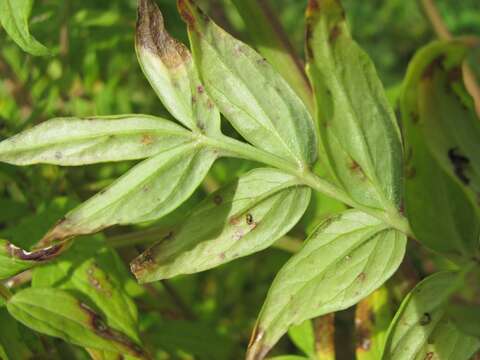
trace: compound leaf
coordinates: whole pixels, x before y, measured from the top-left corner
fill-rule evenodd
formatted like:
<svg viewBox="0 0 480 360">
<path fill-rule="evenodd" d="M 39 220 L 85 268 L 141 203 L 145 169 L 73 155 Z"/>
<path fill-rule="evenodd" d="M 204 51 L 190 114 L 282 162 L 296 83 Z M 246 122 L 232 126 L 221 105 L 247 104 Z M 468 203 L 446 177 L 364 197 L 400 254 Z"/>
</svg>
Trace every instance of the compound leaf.
<svg viewBox="0 0 480 360">
<path fill-rule="evenodd" d="M 52 119 L 23 132 L 0 143 L 0 161 L 18 165 L 28 165 L 40 163 L 46 163 L 62 165 L 80 165 L 112 161 L 129 160 L 146 158 L 188 142 L 192 140 L 191 133 L 170 121 L 145 115 L 124 115 L 115 117 L 69 118 Z"/>
<path fill-rule="evenodd" d="M 172 232 L 164 239 L 149 249 L 132 263 L 131 269 L 140 281 L 147 282 L 205 270 L 264 249 L 280 238 L 294 226 L 306 210 L 310 199 L 310 189 L 300 185 L 295 177 L 273 169 L 260 168 L 243 175 L 236 181 L 212 194 L 195 208 L 178 231 Z"/>
<path fill-rule="evenodd" d="M 406 236 L 398 231 L 388 228 L 379 220 L 356 210 L 349 210 L 324 222 L 309 238 L 300 252 L 296 253 L 279 272 L 271 287 L 259 316 L 248 354 L 250 359 L 262 359 L 271 348 L 288 329 L 292 325 L 298 324 L 308 319 L 349 307 L 372 292 L 386 281 L 398 267 L 403 258 L 406 244 Z"/>
<path fill-rule="evenodd" d="M 245 139 L 258 147 L 289 160 L 300 167 L 308 166 L 315 161 L 317 152 L 317 141 L 312 119 L 304 104 L 283 78 L 278 74 L 268 62 L 247 45 L 234 38 L 219 27 L 198 8 L 193 0 L 179 0 L 178 4 L 181 15 L 188 24 L 189 33 L 194 59 L 203 82 L 208 93 L 228 120 Z"/>
</svg>

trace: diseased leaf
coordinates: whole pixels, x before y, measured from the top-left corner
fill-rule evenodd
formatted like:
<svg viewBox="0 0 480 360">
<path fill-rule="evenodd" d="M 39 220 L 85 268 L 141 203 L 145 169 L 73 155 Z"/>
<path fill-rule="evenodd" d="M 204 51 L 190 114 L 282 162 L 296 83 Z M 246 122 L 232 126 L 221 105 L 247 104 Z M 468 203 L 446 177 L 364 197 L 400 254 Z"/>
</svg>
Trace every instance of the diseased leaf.
<svg viewBox="0 0 480 360">
<path fill-rule="evenodd" d="M 56 261 L 34 270 L 32 281 L 32 286 L 38 288 L 52 287 L 72 291 L 83 296 L 105 314 L 107 325 L 125 334 L 136 342 L 140 342 L 137 330 L 137 310 L 135 304 L 125 292 L 122 279 L 118 276 L 118 272 L 111 268 L 111 263 L 116 261 L 116 254 L 111 250 L 101 249 L 93 256 L 84 251 L 80 247 L 83 242 L 78 242 L 64 255 Z M 88 245 L 93 243 L 88 241 Z"/>
<path fill-rule="evenodd" d="M 220 114 L 214 104 L 208 97 L 200 81 L 190 53 L 186 46 L 170 36 L 165 28 L 163 16 L 155 3 L 151 0 L 139 0 L 136 36 L 136 50 L 138 59 L 144 73 L 153 88 L 167 109 L 174 117 L 192 130 L 212 135 L 220 134 Z"/>
<path fill-rule="evenodd" d="M 193 0 L 179 0 L 178 4 L 181 15 L 187 23 L 195 63 L 208 93 L 228 120 L 241 135 L 255 146 L 284 158 L 300 167 L 305 167 L 315 162 L 317 151 L 317 142 L 313 122 L 306 107 L 287 83 L 272 67 L 268 62 L 247 45 L 237 40 L 221 29 L 198 8 Z"/>
<path fill-rule="evenodd" d="M 461 43 L 434 43 L 421 50 L 410 64 L 401 100 L 401 107 L 407 142 L 406 177 L 406 193 L 405 200 L 406 210 L 412 229 L 419 241 L 432 249 L 460 260 L 461 258 L 470 259 L 478 250 L 478 235 L 480 231 L 480 217 L 473 198 L 466 192 L 462 184 L 452 170 L 450 160 L 446 160 L 448 164 L 432 151 L 434 147 L 430 138 L 439 137 L 440 141 L 445 138 L 433 124 L 441 121 L 437 115 L 425 111 L 425 103 L 434 100 L 424 98 L 430 96 L 418 87 L 418 81 L 429 83 L 438 66 L 434 60 L 445 57 L 449 59 L 449 63 L 458 63 L 465 49 Z M 462 160 L 455 162 L 458 171 L 462 171 Z M 453 147 L 449 154 L 455 157 L 456 151 Z M 456 123 L 463 121 L 456 118 L 448 120 Z M 444 105 L 431 104 L 437 108 Z M 443 156 L 448 157 L 448 151 Z M 443 102 L 449 103 L 445 98 Z"/>
<path fill-rule="evenodd" d="M 96 232 L 106 227 L 119 224 L 129 224 L 145 222 L 157 219 L 172 211 L 187 199 L 194 191 L 204 178 L 217 156 L 216 151 L 210 150 L 195 142 L 192 142 L 163 152 L 142 162 L 116 181 L 109 187 L 70 212 L 44 237 L 42 244 L 48 244 L 56 240 L 62 240 L 72 236 Z"/>
<path fill-rule="evenodd" d="M 388 327 L 393 317 L 392 305 L 387 288 L 383 286 L 357 304 L 355 312 L 356 349 L 356 358 L 359 360 L 376 360 L 380 359 L 384 348 Z"/>
<path fill-rule="evenodd" d="M 347 308 L 366 296 L 385 282 L 399 266 L 405 252 L 406 238 L 404 234 L 389 228 L 379 220 L 356 210 L 349 210 L 324 222 L 309 238 L 302 249 L 291 258 L 278 273 L 271 287 L 259 316 L 248 354 L 248 359 L 262 359 L 271 348 L 288 329 L 292 325 L 298 324 L 307 319 Z"/>
<path fill-rule="evenodd" d="M 177 232 L 172 232 L 135 260 L 131 265 L 132 271 L 141 282 L 148 282 L 172 277 L 181 274 L 188 274 L 205 270 L 264 249 L 272 244 L 291 229 L 298 221 L 305 211 L 310 198 L 310 189 L 300 185 L 295 177 L 270 168 L 260 168 L 243 175 L 236 181 L 212 194 L 195 208 Z"/>
<path fill-rule="evenodd" d="M 12 39 L 25 51 L 33 55 L 41 56 L 50 54 L 50 52 L 47 48 L 36 40 L 29 32 L 28 21 L 33 5 L 33 0 L 0 0 L 0 21 L 2 26 Z"/>
<path fill-rule="evenodd" d="M 40 333 L 59 338 L 76 345 L 107 351 L 123 353 L 142 358 L 146 358 L 145 352 L 134 342 L 125 335 L 107 326 L 100 315 L 65 291 L 46 288 L 29 288 L 16 293 L 7 304 L 7 308 L 11 315 L 25 325 Z"/>
<path fill-rule="evenodd" d="M 62 245 L 57 245 L 31 252 L 26 251 L 5 240 L 0 239 L 0 279 L 6 279 L 35 266 L 40 263 L 47 261 L 56 256 L 62 249 Z"/>
<path fill-rule="evenodd" d="M 452 294 L 462 283 L 462 274 L 455 272 L 441 272 L 433 275 L 420 282 L 404 300 L 389 328 L 387 340 L 382 359 L 387 360 L 392 359 L 425 359 L 468 360 L 480 346 L 480 339 L 463 334 L 455 327 L 445 315 L 446 306 L 449 298 Z"/>
<path fill-rule="evenodd" d="M 46 163 L 62 165 L 82 165 L 103 162 L 138 159 L 146 158 L 186 143 L 192 140 L 191 133 L 177 125 L 167 120 L 144 115 L 125 115 L 114 117 L 70 118 L 60 118 L 47 121 L 0 143 L 0 161 L 18 165 L 28 165 L 40 163 Z"/>
<path fill-rule="evenodd" d="M 346 191 L 354 202 L 373 208 L 385 210 L 394 215 L 400 207 L 402 195 L 402 149 L 400 132 L 394 115 L 372 62 L 366 54 L 351 37 L 345 19 L 344 11 L 339 0 L 310 0 L 307 12 L 307 70 L 316 93 L 317 113 L 322 141 L 335 182 Z"/>
</svg>

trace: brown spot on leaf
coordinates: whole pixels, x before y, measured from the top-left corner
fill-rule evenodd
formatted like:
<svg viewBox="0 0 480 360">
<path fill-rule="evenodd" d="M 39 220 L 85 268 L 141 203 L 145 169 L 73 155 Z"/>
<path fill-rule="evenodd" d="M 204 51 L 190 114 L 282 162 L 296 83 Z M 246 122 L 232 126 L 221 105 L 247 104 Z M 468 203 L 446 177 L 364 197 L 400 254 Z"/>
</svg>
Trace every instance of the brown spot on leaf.
<svg viewBox="0 0 480 360">
<path fill-rule="evenodd" d="M 165 29 L 163 16 L 158 7 L 152 0 L 139 0 L 137 24 L 136 37 L 136 41 L 138 45 L 153 52 L 158 55 L 164 64 L 169 68 L 175 68 L 188 61 L 191 57 L 190 53 L 185 45 L 170 36 Z"/>
<path fill-rule="evenodd" d="M 329 42 L 331 43 L 335 42 L 337 38 L 341 35 L 342 31 L 339 25 L 335 25 L 330 31 L 329 36 Z"/>
<path fill-rule="evenodd" d="M 148 134 L 146 134 L 142 136 L 142 144 L 145 145 L 149 145 L 153 144 L 153 136 Z"/>
<path fill-rule="evenodd" d="M 156 266 L 156 262 L 153 257 L 153 249 L 149 248 L 131 262 L 130 267 L 132 273 L 138 278 L 145 272 L 147 272 Z"/>
<path fill-rule="evenodd" d="M 203 86 L 202 85 L 198 85 L 200 86 L 197 86 L 197 92 L 200 94 L 204 93 L 205 90 Z"/>
<path fill-rule="evenodd" d="M 213 198 L 213 202 L 217 205 L 218 205 L 222 204 L 223 200 L 222 196 L 217 194 L 217 196 L 216 194 Z"/>
<path fill-rule="evenodd" d="M 419 322 L 421 326 L 425 326 L 429 324 L 431 321 L 431 315 L 427 312 L 423 314 L 419 321 Z"/>
<path fill-rule="evenodd" d="M 434 352 L 427 352 L 425 356 L 424 360 L 432 360 L 434 356 Z"/>
<path fill-rule="evenodd" d="M 121 345 L 124 348 L 132 355 L 137 356 L 144 359 L 148 357 L 144 350 L 128 338 L 127 336 L 120 332 L 109 327 L 102 318 L 102 317 L 93 310 L 87 305 L 81 302 L 78 303 L 80 307 L 88 316 L 90 320 L 90 325 L 93 331 L 99 336 L 103 338 Z"/>
<path fill-rule="evenodd" d="M 361 282 L 364 282 L 365 281 L 367 276 L 366 275 L 364 272 L 362 272 L 357 276 L 357 280 Z"/>
<path fill-rule="evenodd" d="M 254 222 L 253 215 L 249 213 L 247 213 L 246 218 L 246 222 L 248 225 L 252 225 Z"/>
<path fill-rule="evenodd" d="M 448 156 L 453 167 L 456 175 L 466 186 L 470 183 L 470 180 L 465 173 L 466 167 L 470 164 L 470 160 L 459 152 L 458 148 L 453 148 L 448 150 Z"/>
</svg>

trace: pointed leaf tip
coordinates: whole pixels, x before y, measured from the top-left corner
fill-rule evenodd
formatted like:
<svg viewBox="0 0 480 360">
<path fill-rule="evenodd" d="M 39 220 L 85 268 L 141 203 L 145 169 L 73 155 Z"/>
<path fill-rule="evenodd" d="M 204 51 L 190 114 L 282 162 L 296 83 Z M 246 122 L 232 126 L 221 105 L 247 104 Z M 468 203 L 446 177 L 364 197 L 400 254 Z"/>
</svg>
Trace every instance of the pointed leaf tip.
<svg viewBox="0 0 480 360">
<path fill-rule="evenodd" d="M 188 61 L 192 57 L 186 46 L 170 36 L 165 28 L 164 19 L 160 10 L 156 4 L 151 0 L 139 0 L 138 5 L 138 15 L 136 29 L 136 39 L 137 45 L 146 49 L 159 56 L 164 64 L 169 68 L 174 68 Z"/>
</svg>

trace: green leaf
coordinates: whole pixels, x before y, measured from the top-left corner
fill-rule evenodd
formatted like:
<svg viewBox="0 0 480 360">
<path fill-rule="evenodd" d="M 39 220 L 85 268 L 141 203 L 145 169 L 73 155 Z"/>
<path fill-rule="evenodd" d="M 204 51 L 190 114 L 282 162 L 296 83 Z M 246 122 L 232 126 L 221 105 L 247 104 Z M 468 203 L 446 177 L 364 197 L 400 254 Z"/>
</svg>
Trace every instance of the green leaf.
<svg viewBox="0 0 480 360">
<path fill-rule="evenodd" d="M 189 33 L 194 59 L 203 82 L 208 93 L 228 120 L 243 137 L 257 147 L 284 158 L 301 168 L 310 165 L 315 161 L 317 152 L 317 142 L 313 122 L 308 111 L 303 103 L 287 83 L 272 67 L 268 62 L 247 45 L 237 40 L 224 31 L 202 13 L 192 0 L 179 0 L 178 4 L 180 13 L 188 24 Z"/>
<path fill-rule="evenodd" d="M 310 359 L 310 358 L 302 356 L 294 355 L 280 355 L 282 356 L 278 356 L 271 358 L 267 359 L 269 360 L 306 360 Z"/>
<path fill-rule="evenodd" d="M 458 330 L 445 315 L 446 306 L 449 298 L 456 289 L 462 285 L 463 274 L 456 272 L 441 272 L 426 278 L 415 287 L 404 300 L 389 328 L 387 341 L 382 359 L 387 360 L 392 359 L 435 359 L 468 360 L 480 346 L 480 339 L 465 335 Z"/>
<path fill-rule="evenodd" d="M 167 120 L 144 115 L 123 115 L 115 117 L 69 118 L 60 118 L 47 121 L 0 143 L 0 161 L 18 165 L 28 165 L 40 163 L 46 163 L 62 165 L 79 165 L 103 162 L 138 159 L 149 157 L 191 141 L 192 137 L 189 132 L 177 125 Z"/>
<path fill-rule="evenodd" d="M 82 294 L 91 303 L 105 314 L 107 325 L 125 334 L 135 341 L 140 342 L 137 327 L 137 310 L 135 304 L 125 292 L 123 280 L 112 266 L 119 259 L 115 259 L 116 255 L 112 250 L 101 249 L 93 256 L 86 249 L 82 249 L 83 242 L 77 242 L 68 252 L 56 261 L 34 270 L 32 281 L 32 286 L 38 288 L 55 287 L 60 289 L 74 291 L 78 294 Z M 89 247 L 94 244 L 88 242 Z"/>
<path fill-rule="evenodd" d="M 300 252 L 296 253 L 279 272 L 270 289 L 257 322 L 252 344 L 249 350 L 249 359 L 262 359 L 290 326 L 321 315 L 347 308 L 359 301 L 384 283 L 398 267 L 403 258 L 407 239 L 404 234 L 389 228 L 379 220 L 357 210 L 350 210 L 327 220 L 311 235 Z"/>
<path fill-rule="evenodd" d="M 55 240 L 60 240 L 76 235 L 93 233 L 111 225 L 140 223 L 157 219 L 174 210 L 192 194 L 204 178 L 212 164 L 217 157 L 217 153 L 195 142 L 192 142 L 163 152 L 142 162 L 116 181 L 110 186 L 67 214 L 44 238 L 42 244 L 48 244 Z"/>
<path fill-rule="evenodd" d="M 0 279 L 7 279 L 42 262 L 47 261 L 57 255 L 62 249 L 62 245 L 57 245 L 43 249 L 31 252 L 26 251 L 5 240 L 0 239 Z"/>
<path fill-rule="evenodd" d="M 33 0 L 0 0 L 0 21 L 4 29 L 15 42 L 25 51 L 33 55 L 41 56 L 50 54 L 50 51 L 43 45 L 36 40 L 29 32 L 28 21 L 33 5 Z"/>
<path fill-rule="evenodd" d="M 31 358 L 32 354 L 28 347 L 23 340 L 16 321 L 10 316 L 5 308 L 0 308 L 0 329 L 3 329 L 0 332 L 0 358 L 6 360 L 14 360 Z"/>
<path fill-rule="evenodd" d="M 40 333 L 59 338 L 76 345 L 107 351 L 123 353 L 142 358 L 146 358 L 144 351 L 134 342 L 125 335 L 109 327 L 100 316 L 85 304 L 81 302 L 67 292 L 61 290 L 45 288 L 29 288 L 16 293 L 7 304 L 7 309 L 11 315 L 26 326 Z"/>
<path fill-rule="evenodd" d="M 407 139 L 406 184 L 406 194 L 405 198 L 406 212 L 415 236 L 425 245 L 434 250 L 460 260 L 461 257 L 470 259 L 478 250 L 478 235 L 480 231 L 480 217 L 475 205 L 475 201 L 452 171 L 450 160 L 446 163 L 435 153 L 432 138 L 446 139 L 447 134 L 441 132 L 433 126 L 433 122 L 440 122 L 438 116 L 425 111 L 425 102 L 434 100 L 425 98 L 426 93 L 420 96 L 419 82 L 430 82 L 430 75 L 436 74 L 436 59 L 445 57 L 451 63 L 458 63 L 463 55 L 464 47 L 461 43 L 434 43 L 421 50 L 410 64 L 401 100 L 401 111 Z M 463 121 L 456 118 L 448 120 L 458 124 Z M 452 148 L 450 154 L 455 154 L 456 148 Z M 442 106 L 437 104 L 431 104 L 436 107 Z M 442 102 L 449 103 L 444 98 Z M 448 150 L 443 155 L 448 156 Z M 458 171 L 463 171 L 459 166 Z"/>
<path fill-rule="evenodd" d="M 260 168 L 243 175 L 236 181 L 212 194 L 192 210 L 190 215 L 179 229 L 170 233 L 166 238 L 160 241 L 135 260 L 131 265 L 132 271 L 141 282 L 148 282 L 171 277 L 181 274 L 187 274 L 202 271 L 267 248 L 292 228 L 306 210 L 310 197 L 310 189 L 300 185 L 295 177 L 270 168 Z"/>
<path fill-rule="evenodd" d="M 245 23 L 246 28 L 254 46 L 286 80 L 292 88 L 304 102 L 311 113 L 314 109 L 312 90 L 306 76 L 302 62 L 295 50 L 276 15 L 276 13 L 266 1 L 246 0 L 234 0 L 232 1 Z"/>
<path fill-rule="evenodd" d="M 302 323 L 298 325 L 290 327 L 288 334 L 293 343 L 301 350 L 307 355 L 312 358 L 316 357 L 315 356 L 315 337 L 314 328 L 311 320 L 307 320 Z"/>
<path fill-rule="evenodd" d="M 193 130 L 211 135 L 220 134 L 220 115 L 217 109 L 207 95 L 204 88 L 201 84 L 190 53 L 184 44 L 171 37 L 165 29 L 163 16 L 155 3 L 151 0 L 139 0 L 138 17 L 136 33 L 136 49 L 138 60 L 147 79 L 169 112 L 178 120 L 188 127 Z"/>
<path fill-rule="evenodd" d="M 359 360 L 377 360 L 381 358 L 386 339 L 386 335 L 388 327 L 393 317 L 392 305 L 388 289 L 384 286 L 375 291 L 369 296 L 357 304 L 355 311 L 356 351 L 356 358 Z"/>
<path fill-rule="evenodd" d="M 344 11 L 339 0 L 311 0 L 307 12 L 307 70 L 316 93 L 317 113 L 322 141 L 335 182 L 346 191 L 354 202 L 361 205 L 384 210 L 394 215 L 400 206 L 402 195 L 402 152 L 401 137 L 394 113 L 389 104 L 372 62 L 367 55 L 351 37 L 345 19 Z"/>
</svg>

